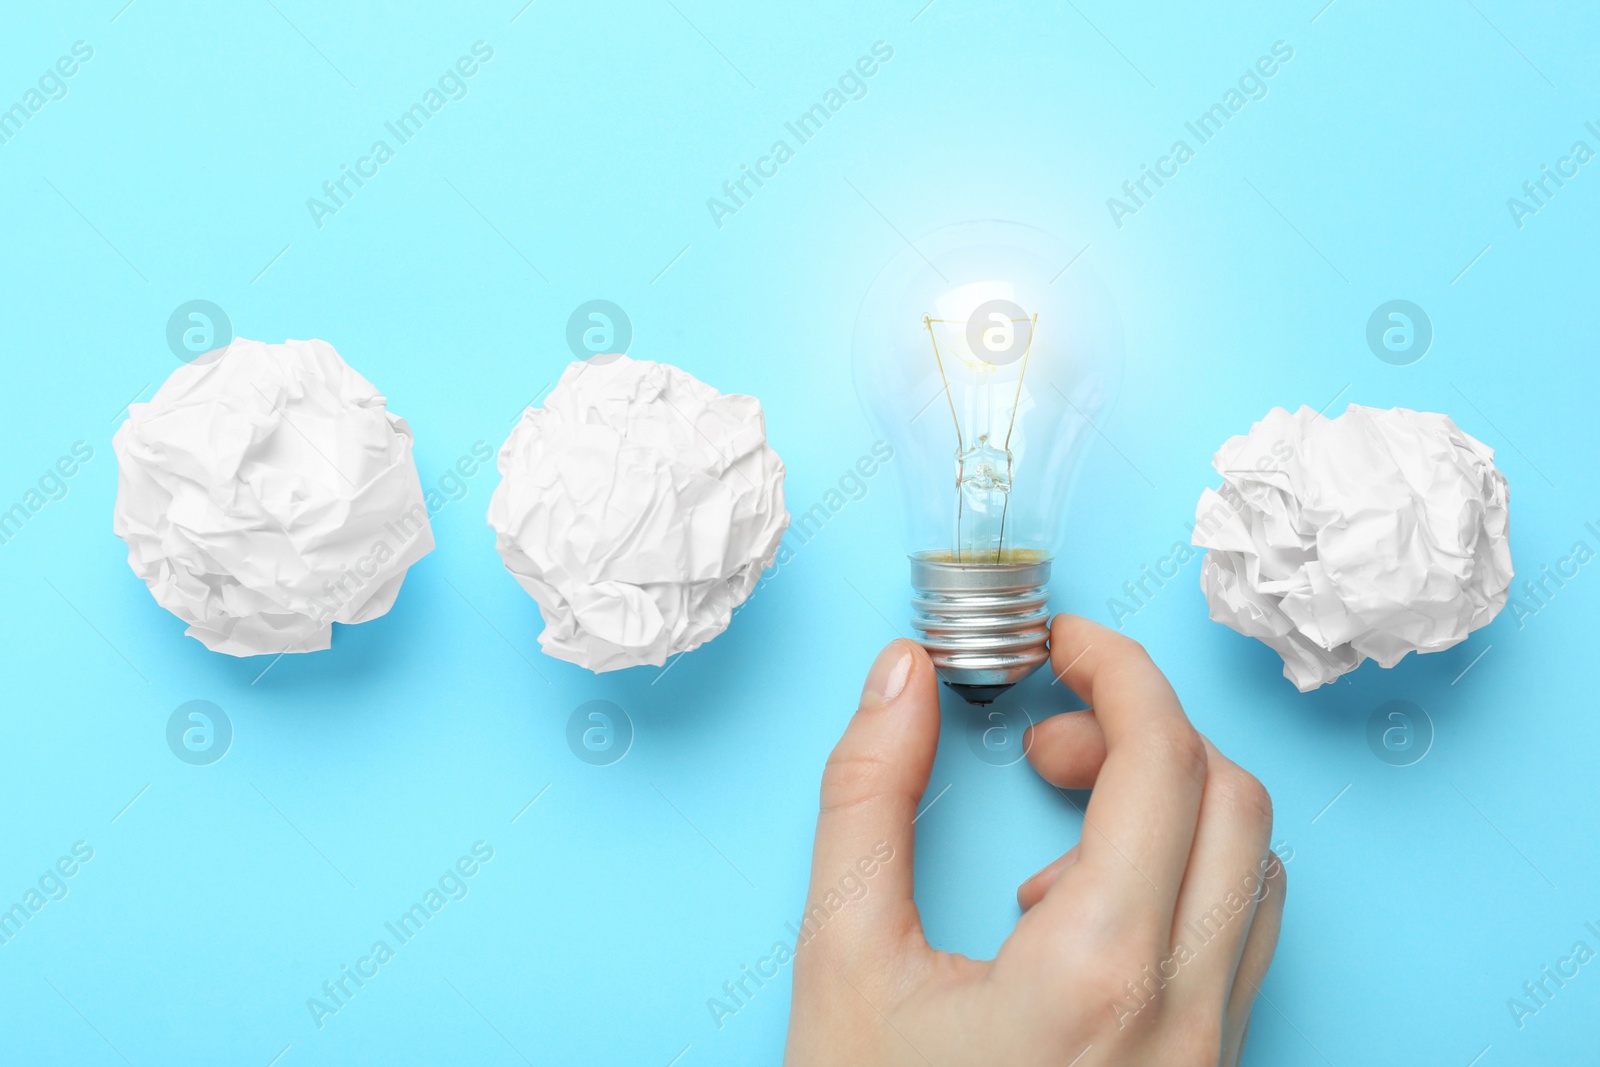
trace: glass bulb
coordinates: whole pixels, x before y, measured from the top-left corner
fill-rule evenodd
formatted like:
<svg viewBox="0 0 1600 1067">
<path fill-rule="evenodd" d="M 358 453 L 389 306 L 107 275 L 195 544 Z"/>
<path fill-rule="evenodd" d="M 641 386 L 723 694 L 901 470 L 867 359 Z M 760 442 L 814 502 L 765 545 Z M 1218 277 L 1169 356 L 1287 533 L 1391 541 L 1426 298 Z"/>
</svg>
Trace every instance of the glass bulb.
<svg viewBox="0 0 1600 1067">
<path fill-rule="evenodd" d="M 908 553 L 912 563 L 914 622 L 944 681 L 974 703 L 986 703 L 1047 660 L 1046 583 L 1076 467 L 1120 380 L 1123 348 L 1120 322 L 1106 288 L 1075 250 L 1043 231 L 1009 222 L 970 222 L 944 228 L 910 245 L 884 266 L 861 305 L 853 337 L 854 378 L 863 403 L 892 447 L 903 494 Z"/>
</svg>

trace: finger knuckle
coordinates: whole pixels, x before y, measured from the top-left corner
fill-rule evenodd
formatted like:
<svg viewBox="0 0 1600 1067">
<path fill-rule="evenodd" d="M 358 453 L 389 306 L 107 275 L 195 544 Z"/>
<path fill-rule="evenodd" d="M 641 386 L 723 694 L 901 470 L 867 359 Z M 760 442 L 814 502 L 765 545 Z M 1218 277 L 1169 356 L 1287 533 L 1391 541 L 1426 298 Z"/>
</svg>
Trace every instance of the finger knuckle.
<svg viewBox="0 0 1600 1067">
<path fill-rule="evenodd" d="M 1114 1003 L 1126 1000 L 1145 976 L 1150 962 L 1146 955 L 1136 951 L 1127 950 L 1119 951 L 1100 951 L 1078 968 L 1079 979 L 1089 1000 L 1093 1004 Z"/>
<path fill-rule="evenodd" d="M 1141 669 L 1153 665 L 1153 661 L 1145 647 L 1133 638 L 1119 634 L 1107 639 L 1109 643 L 1105 662 L 1109 667 Z"/>
<path fill-rule="evenodd" d="M 821 807 L 824 812 L 843 810 L 860 805 L 882 791 L 883 783 L 892 770 L 891 763 L 880 754 L 870 750 L 856 749 L 842 750 L 836 749 L 825 762 L 820 789 Z"/>
<path fill-rule="evenodd" d="M 1232 764 L 1224 764 L 1214 769 L 1218 803 L 1228 815 L 1258 834 L 1269 834 L 1273 821 L 1273 806 L 1269 792 L 1255 776 Z"/>
<path fill-rule="evenodd" d="M 1169 760 L 1177 773 L 1186 775 L 1193 781 L 1204 782 L 1207 776 L 1208 756 L 1204 740 L 1188 721 L 1176 719 L 1154 730 L 1152 742 L 1159 746 L 1163 756 Z"/>
</svg>

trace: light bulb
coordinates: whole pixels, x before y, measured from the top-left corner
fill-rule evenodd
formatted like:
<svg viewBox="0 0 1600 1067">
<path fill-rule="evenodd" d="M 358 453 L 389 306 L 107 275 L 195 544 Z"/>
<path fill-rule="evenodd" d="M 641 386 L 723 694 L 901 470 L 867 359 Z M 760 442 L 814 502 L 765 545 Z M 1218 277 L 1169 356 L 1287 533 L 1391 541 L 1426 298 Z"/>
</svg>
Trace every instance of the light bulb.
<svg viewBox="0 0 1600 1067">
<path fill-rule="evenodd" d="M 854 374 L 860 398 L 893 448 L 903 498 L 913 591 L 913 623 L 942 680 L 971 703 L 986 704 L 1048 660 L 1048 583 L 1054 550 L 1077 466 L 1120 379 L 1123 349 L 1120 322 L 1106 288 L 1077 252 L 1049 234 L 1014 222 L 972 222 L 949 226 L 909 245 L 883 268 L 862 302 L 853 337 Z"/>
</svg>

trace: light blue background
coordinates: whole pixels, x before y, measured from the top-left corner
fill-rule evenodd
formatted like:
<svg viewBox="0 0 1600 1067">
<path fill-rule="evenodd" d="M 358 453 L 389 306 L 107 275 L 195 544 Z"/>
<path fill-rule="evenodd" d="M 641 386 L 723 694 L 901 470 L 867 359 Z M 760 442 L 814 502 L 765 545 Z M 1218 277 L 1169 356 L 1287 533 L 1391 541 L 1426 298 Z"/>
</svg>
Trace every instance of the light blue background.
<svg viewBox="0 0 1600 1067">
<path fill-rule="evenodd" d="M 163 337 L 171 310 L 194 297 L 218 302 L 244 337 L 328 339 L 414 427 L 422 479 L 433 484 L 480 439 L 494 446 L 568 361 L 564 324 L 580 301 L 607 297 L 631 313 L 635 356 L 672 360 L 718 388 L 760 396 L 795 513 L 820 500 L 874 440 L 849 384 L 848 341 L 859 296 L 904 239 L 963 218 L 1009 217 L 1061 233 L 1108 280 L 1127 326 L 1128 380 L 1086 464 L 1058 562 L 1054 605 L 1109 621 L 1107 600 L 1186 535 L 1215 447 L 1276 405 L 1400 405 L 1445 412 L 1495 449 L 1513 490 L 1513 553 L 1522 577 L 1596 539 L 1594 298 L 1600 162 L 1591 163 L 1519 230 L 1505 202 L 1600 120 L 1600 19 L 1563 5 L 1484 0 L 1197 5 L 905 3 L 720 4 L 705 0 L 368 5 L 103 0 L 6 6 L 0 33 L 0 106 L 10 106 L 78 39 L 95 57 L 0 152 L 0 506 L 10 506 L 78 439 L 96 456 L 0 553 L 5 739 L 0 748 L 0 900 L 9 905 L 79 839 L 95 856 L 0 954 L 0 1033 L 10 1061 L 73 1063 L 772 1063 L 781 1055 L 789 971 L 718 1030 L 705 1002 L 778 940 L 803 901 L 819 772 L 874 654 L 908 619 L 892 464 L 764 587 L 722 638 L 672 665 L 597 678 L 537 652 L 538 614 L 500 565 L 483 515 L 497 475 L 485 469 L 433 521 L 439 548 L 413 570 L 390 616 L 336 633 L 333 650 L 276 662 L 210 655 L 135 580 L 109 524 L 117 474 L 109 440 L 129 400 L 147 397 L 177 364 Z M 1198 726 L 1270 787 L 1292 860 L 1283 942 L 1255 1013 L 1248 1064 L 1578 1063 L 1600 1044 L 1600 964 L 1590 964 L 1519 1031 L 1505 1003 L 1599 922 L 1594 634 L 1600 577 L 1585 568 L 1520 627 L 1509 612 L 1457 648 L 1297 695 L 1271 652 L 1207 620 L 1194 562 L 1125 626 L 1166 668 Z M 1077 839 L 1077 812 L 1025 767 L 982 763 L 960 736 L 982 723 L 947 699 L 944 736 L 917 842 L 918 899 L 934 943 L 991 955 L 1015 921 L 1014 886 Z M 305 1004 L 478 839 L 495 859 L 320 1031 Z M 1295 57 L 1145 208 L 1115 227 L 1105 202 L 1280 39 Z M 495 58 L 321 230 L 304 204 L 480 38 Z M 705 202 L 880 39 L 895 57 L 720 230 Z M 580 763 L 563 740 L 568 714 L 590 698 L 616 701 L 636 727 L 632 751 L 608 768 Z M 191 698 L 224 706 L 236 732 L 225 759 L 200 769 L 175 760 L 163 737 L 168 715 Z M 1392 367 L 1365 346 L 1367 316 L 1392 297 L 1425 307 L 1436 337 L 1420 363 Z M 1391 698 L 1426 708 L 1437 736 L 1421 763 L 1396 769 L 1365 743 L 1368 716 Z M 1037 678 L 1001 706 L 1048 714 L 1062 699 Z"/>
</svg>

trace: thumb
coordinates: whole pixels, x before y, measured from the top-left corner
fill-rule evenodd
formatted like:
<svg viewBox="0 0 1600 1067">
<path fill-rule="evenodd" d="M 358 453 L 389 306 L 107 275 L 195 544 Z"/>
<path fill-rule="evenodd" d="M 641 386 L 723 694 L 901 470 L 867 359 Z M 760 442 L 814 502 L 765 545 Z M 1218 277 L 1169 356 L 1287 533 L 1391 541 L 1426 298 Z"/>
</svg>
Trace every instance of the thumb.
<svg viewBox="0 0 1600 1067">
<path fill-rule="evenodd" d="M 922 943 L 919 918 L 913 899 L 913 827 L 917 806 L 928 783 L 937 746 L 939 715 L 936 674 L 924 649 L 904 638 L 891 643 L 877 656 L 863 690 L 861 704 L 825 766 L 809 893 L 799 935 L 803 944 L 817 941 L 845 972 L 886 961 L 912 941 Z"/>
</svg>

